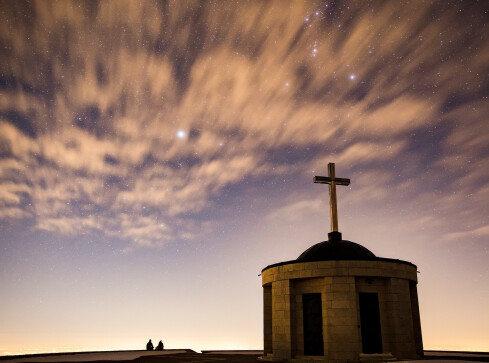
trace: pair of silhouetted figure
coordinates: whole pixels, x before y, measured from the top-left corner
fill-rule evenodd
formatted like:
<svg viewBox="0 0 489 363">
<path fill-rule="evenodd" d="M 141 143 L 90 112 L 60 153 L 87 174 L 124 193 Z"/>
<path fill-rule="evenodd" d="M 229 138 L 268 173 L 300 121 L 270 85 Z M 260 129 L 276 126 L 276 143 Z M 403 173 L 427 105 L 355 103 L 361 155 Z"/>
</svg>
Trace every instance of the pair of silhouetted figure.
<svg viewBox="0 0 489 363">
<path fill-rule="evenodd" d="M 160 340 L 156 348 L 154 348 L 152 343 L 151 339 L 150 339 L 146 346 L 146 350 L 151 351 L 153 350 L 160 351 L 164 350 L 164 346 L 162 341 Z"/>
</svg>

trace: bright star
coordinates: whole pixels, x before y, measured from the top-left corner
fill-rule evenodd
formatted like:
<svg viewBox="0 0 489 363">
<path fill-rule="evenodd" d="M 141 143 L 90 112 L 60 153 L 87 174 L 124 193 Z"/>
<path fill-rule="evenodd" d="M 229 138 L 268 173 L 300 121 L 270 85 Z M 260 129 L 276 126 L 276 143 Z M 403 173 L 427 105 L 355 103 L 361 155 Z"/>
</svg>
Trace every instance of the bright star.
<svg viewBox="0 0 489 363">
<path fill-rule="evenodd" d="M 179 130 L 177 133 L 177 137 L 181 139 L 185 138 L 186 135 L 184 131 L 183 130 Z"/>
<path fill-rule="evenodd" d="M 349 80 L 353 80 L 357 77 L 353 74 L 351 74 L 349 78 L 351 79 Z"/>
</svg>

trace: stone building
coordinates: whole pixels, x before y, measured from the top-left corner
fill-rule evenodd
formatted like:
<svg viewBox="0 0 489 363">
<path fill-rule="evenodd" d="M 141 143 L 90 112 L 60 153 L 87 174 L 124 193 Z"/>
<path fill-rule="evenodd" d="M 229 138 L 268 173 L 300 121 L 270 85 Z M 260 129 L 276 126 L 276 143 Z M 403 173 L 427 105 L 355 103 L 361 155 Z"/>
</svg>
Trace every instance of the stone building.
<svg viewBox="0 0 489 363">
<path fill-rule="evenodd" d="M 295 361 L 318 360 L 337 362 L 372 360 L 414 359 L 423 356 L 423 349 L 417 292 L 417 269 L 414 264 L 400 260 L 376 257 L 371 251 L 356 243 L 344 240 L 337 229 L 336 194 L 331 192 L 337 180 L 348 186 L 349 179 L 337 179 L 334 175 L 334 164 L 330 164 L 329 177 L 316 177 L 315 182 L 330 183 L 332 232 L 328 234 L 329 239 L 310 247 L 295 260 L 270 265 L 262 270 L 262 280 L 264 303 L 264 360 L 277 361 L 286 360 Z"/>
</svg>

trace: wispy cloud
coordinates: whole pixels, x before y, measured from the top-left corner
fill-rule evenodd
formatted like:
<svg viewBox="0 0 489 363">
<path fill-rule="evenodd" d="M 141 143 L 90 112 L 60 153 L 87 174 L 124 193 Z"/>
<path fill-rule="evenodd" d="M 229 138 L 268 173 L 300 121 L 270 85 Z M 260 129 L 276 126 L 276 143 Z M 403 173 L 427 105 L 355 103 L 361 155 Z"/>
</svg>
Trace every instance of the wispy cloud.
<svg viewBox="0 0 489 363">
<path fill-rule="evenodd" d="M 270 173 L 279 175 L 293 168 L 302 172 L 323 166 L 332 158 L 348 169 L 371 168 L 358 175 L 356 198 L 379 199 L 386 194 L 380 183 L 396 189 L 404 199 L 422 205 L 438 205 L 448 215 L 463 207 L 469 215 L 487 209 L 487 127 L 486 122 L 488 85 L 486 64 L 489 44 L 481 27 L 465 27 L 465 10 L 442 5 L 432 6 L 417 4 L 416 17 L 412 16 L 413 8 L 392 3 L 374 4 L 369 11 L 361 11 L 362 4 L 352 4 L 342 17 L 343 4 L 326 8 L 322 3 L 274 2 L 231 5 L 172 2 L 167 8 L 148 2 L 112 1 L 96 3 L 56 2 L 11 3 L 1 12 L 0 31 L 4 51 L 1 56 L 0 141 L 0 217 L 11 219 L 34 218 L 36 228 L 72 236 L 87 231 L 100 231 L 137 245 L 157 245 L 192 234 L 192 228 L 206 221 L 198 216 L 224 188 L 249 180 L 258 182 L 254 192 L 260 194 L 259 180 Z M 427 183 L 441 193 L 423 193 Z M 484 228 L 488 220 L 478 220 L 475 228 Z M 176 136 L 180 129 L 186 134 L 183 139 Z M 446 32 L 447 27 L 457 27 L 458 31 Z M 465 198 L 469 191 L 478 198 Z M 303 152 L 312 147 L 315 153 Z"/>
</svg>

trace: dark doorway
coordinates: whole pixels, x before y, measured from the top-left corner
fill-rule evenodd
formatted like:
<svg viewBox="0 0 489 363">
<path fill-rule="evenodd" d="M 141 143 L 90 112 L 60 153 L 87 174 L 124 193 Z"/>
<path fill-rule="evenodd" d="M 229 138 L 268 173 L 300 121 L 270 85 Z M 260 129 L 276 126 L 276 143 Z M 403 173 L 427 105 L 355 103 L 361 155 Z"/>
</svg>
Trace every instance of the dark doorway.
<svg viewBox="0 0 489 363">
<path fill-rule="evenodd" d="M 382 342 L 380 318 L 378 295 L 377 293 L 359 293 L 360 316 L 363 353 L 371 354 L 378 353 L 382 353 Z"/>
<path fill-rule="evenodd" d="M 323 330 L 321 294 L 320 293 L 302 294 L 303 310 L 304 343 L 304 355 L 322 356 L 324 355 Z"/>
</svg>

